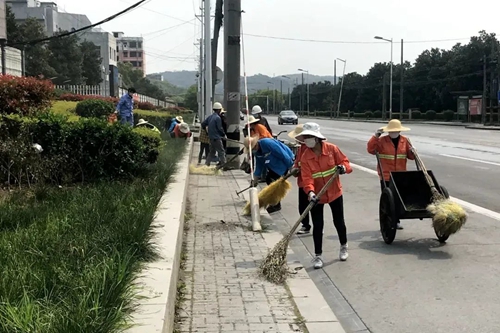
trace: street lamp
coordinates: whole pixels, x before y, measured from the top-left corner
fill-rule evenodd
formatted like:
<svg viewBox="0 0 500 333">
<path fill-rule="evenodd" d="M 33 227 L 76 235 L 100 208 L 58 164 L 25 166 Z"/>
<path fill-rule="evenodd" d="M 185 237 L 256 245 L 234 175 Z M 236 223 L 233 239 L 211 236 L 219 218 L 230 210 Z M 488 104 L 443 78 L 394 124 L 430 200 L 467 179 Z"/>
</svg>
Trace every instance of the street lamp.
<svg viewBox="0 0 500 333">
<path fill-rule="evenodd" d="M 270 84 L 274 85 L 273 86 L 273 112 L 275 112 L 275 83 L 273 82 L 268 81 L 267 83 Z M 267 110 L 268 112 L 270 111 L 268 110 Z"/>
<path fill-rule="evenodd" d="M 308 75 L 306 76 L 307 92 L 307 110 L 309 116 L 310 107 L 309 109 L 309 72 L 308 70 L 300 69 L 299 67 L 298 71 L 303 72 L 304 72 Z"/>
<path fill-rule="evenodd" d="M 288 88 L 288 102 L 290 111 L 292 109 L 291 104 L 291 94 L 290 87 L 290 83 L 289 81 Z M 281 77 L 285 78 L 291 81 L 293 80 L 290 77 L 283 75 Z"/>
<path fill-rule="evenodd" d="M 340 89 L 338 105 L 337 106 L 337 117 L 340 118 L 340 107 L 342 95 L 344 81 L 346 65 L 346 60 L 338 58 L 336 59 L 344 63 L 343 70 L 341 85 Z"/>
<path fill-rule="evenodd" d="M 386 39 L 382 37 L 378 36 L 376 36 L 373 38 L 380 40 L 381 40 L 392 43 L 391 44 L 391 52 L 390 71 L 390 92 L 389 111 L 389 119 L 392 119 L 392 104 L 393 84 L 393 39 Z"/>
</svg>

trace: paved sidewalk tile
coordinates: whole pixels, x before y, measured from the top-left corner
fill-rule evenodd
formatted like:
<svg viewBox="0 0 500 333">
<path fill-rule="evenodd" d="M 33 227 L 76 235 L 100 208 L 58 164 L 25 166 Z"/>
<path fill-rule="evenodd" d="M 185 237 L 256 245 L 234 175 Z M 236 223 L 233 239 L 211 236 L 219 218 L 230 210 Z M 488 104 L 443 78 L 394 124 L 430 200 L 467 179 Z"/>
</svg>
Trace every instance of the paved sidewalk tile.
<svg viewBox="0 0 500 333">
<path fill-rule="evenodd" d="M 192 217 L 188 224 L 186 243 L 187 259 L 183 274 L 186 287 L 184 300 L 179 311 L 180 323 L 178 332 L 231 332 L 235 333 L 244 332 L 248 333 L 269 332 L 303 332 L 296 323 L 298 319 L 295 311 L 295 307 L 285 287 L 277 286 L 262 280 L 257 275 L 257 264 L 267 253 L 267 247 L 261 234 L 250 231 L 248 219 L 238 216 L 245 202 L 235 194 L 235 190 L 239 189 L 232 172 L 225 172 L 223 176 L 190 175 L 189 194 L 190 210 Z"/>
</svg>

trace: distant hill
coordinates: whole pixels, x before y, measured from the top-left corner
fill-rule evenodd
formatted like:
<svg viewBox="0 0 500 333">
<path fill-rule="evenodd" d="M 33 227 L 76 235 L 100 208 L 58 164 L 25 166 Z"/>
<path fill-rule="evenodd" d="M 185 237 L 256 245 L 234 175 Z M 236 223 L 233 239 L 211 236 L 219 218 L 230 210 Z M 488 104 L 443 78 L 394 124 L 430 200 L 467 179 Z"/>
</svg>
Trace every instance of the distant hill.
<svg viewBox="0 0 500 333">
<path fill-rule="evenodd" d="M 299 84 L 301 83 L 301 76 L 300 72 L 295 74 L 290 74 L 284 75 L 290 78 L 289 79 L 278 76 L 274 78 L 263 74 L 259 74 L 247 77 L 248 87 L 250 94 L 258 90 L 273 89 L 273 82 L 276 89 L 280 91 L 280 82 L 282 82 L 284 94 L 288 91 L 288 88 L 293 89 L 295 82 Z M 154 74 L 155 75 L 159 74 L 163 76 L 163 80 L 168 82 L 175 86 L 182 88 L 187 88 L 196 83 L 196 71 L 168 71 Z M 309 74 L 309 83 L 327 81 L 333 81 L 333 76 L 322 76 Z M 216 87 L 216 94 L 222 94 L 224 89 L 222 81 Z M 241 87 L 242 93 L 244 88 L 243 81 L 243 76 L 241 79 Z M 304 83 L 306 83 L 306 73 L 304 73 Z"/>
</svg>

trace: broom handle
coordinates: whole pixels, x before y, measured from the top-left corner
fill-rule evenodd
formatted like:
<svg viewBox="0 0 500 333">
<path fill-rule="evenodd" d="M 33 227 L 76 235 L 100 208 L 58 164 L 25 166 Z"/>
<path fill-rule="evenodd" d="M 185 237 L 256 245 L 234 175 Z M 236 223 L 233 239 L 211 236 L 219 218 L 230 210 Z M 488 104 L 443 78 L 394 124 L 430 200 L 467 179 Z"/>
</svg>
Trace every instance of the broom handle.
<svg viewBox="0 0 500 333">
<path fill-rule="evenodd" d="M 312 208 L 315 206 L 317 202 L 315 202 L 311 201 L 299 218 L 290 231 L 285 237 L 287 239 L 287 243 L 289 241 L 295 232 L 295 231 L 299 226 L 304 218 L 308 215 Z M 317 195 L 317 200 L 319 200 L 321 196 L 325 193 L 333 182 L 333 181 L 338 177 L 339 173 L 338 169 L 323 187 Z"/>
<path fill-rule="evenodd" d="M 431 189 L 432 195 L 436 198 L 441 198 L 442 196 L 437 189 L 435 184 L 433 180 L 428 173 L 426 168 L 422 160 L 418 154 L 416 150 L 412 144 L 409 138 L 407 138 L 408 142 L 409 143 L 415 157 L 416 162 L 418 167 L 419 165 L 421 170 L 424 174 L 427 182 Z"/>
</svg>

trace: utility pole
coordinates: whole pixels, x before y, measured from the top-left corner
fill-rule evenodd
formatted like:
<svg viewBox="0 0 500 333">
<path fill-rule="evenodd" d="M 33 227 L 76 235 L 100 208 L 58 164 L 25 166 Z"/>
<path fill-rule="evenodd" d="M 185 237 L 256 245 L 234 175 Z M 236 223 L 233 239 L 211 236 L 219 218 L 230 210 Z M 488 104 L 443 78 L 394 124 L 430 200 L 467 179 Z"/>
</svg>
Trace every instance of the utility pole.
<svg viewBox="0 0 500 333">
<path fill-rule="evenodd" d="M 240 140 L 240 121 L 239 117 L 240 113 L 240 100 L 241 54 L 241 17 L 242 13 L 241 6 L 241 0 L 225 0 L 223 4 L 224 6 L 224 87 L 227 115 L 227 138 L 239 142 Z M 238 155 L 241 148 L 237 143 L 227 141 L 226 151 L 228 160 Z M 239 166 L 239 159 L 237 156 L 228 168 L 236 168 Z"/>
<path fill-rule="evenodd" d="M 483 89 L 481 105 L 481 114 L 482 124 L 484 125 L 486 122 L 486 99 L 487 79 L 486 81 L 487 72 L 486 55 L 483 55 Z"/>
<path fill-rule="evenodd" d="M 291 110 L 292 109 L 291 104 L 291 99 L 290 86 L 288 86 L 288 108 Z"/>
<path fill-rule="evenodd" d="M 283 86 L 282 82 L 283 83 L 282 79 L 280 79 L 280 95 L 279 106 L 280 110 L 283 109 Z"/>
<path fill-rule="evenodd" d="M 336 86 L 337 82 L 336 66 L 336 58 L 334 61 L 334 86 Z"/>
<path fill-rule="evenodd" d="M 199 39 L 199 43 L 200 51 L 199 58 L 198 85 L 198 112 L 199 122 L 203 122 L 204 118 L 203 117 L 203 105 L 204 107 L 203 98 L 203 92 L 202 94 L 203 88 L 203 43 L 202 39 Z"/>
<path fill-rule="evenodd" d="M 301 111 L 304 111 L 304 94 L 305 96 L 304 91 L 304 74 L 302 71 L 301 81 L 302 79 L 301 90 Z"/>
<path fill-rule="evenodd" d="M 211 30 L 210 0 L 204 0 L 204 41 L 205 47 L 204 51 L 205 53 L 205 81 L 205 112 L 204 116 L 210 115 L 212 111 L 212 74 L 211 67 L 212 69 L 211 48 L 211 38 L 210 34 Z"/>
<path fill-rule="evenodd" d="M 6 19 L 6 1 L 4 0 L 0 0 L 0 46 L 1 56 L 2 74 L 5 75 L 7 74 L 6 61 L 6 51 L 7 37 L 6 24 L 7 26 Z"/>
<path fill-rule="evenodd" d="M 403 46 L 403 39 L 401 39 L 401 63 L 400 89 L 400 117 L 401 121 L 403 119 L 404 105 L 404 101 L 403 97 L 404 91 L 404 65 Z"/>
<path fill-rule="evenodd" d="M 386 90 L 387 84 L 387 72 L 386 72 L 383 77 L 383 90 L 382 95 L 383 93 L 382 100 L 382 108 L 383 120 L 386 120 L 387 112 L 387 104 L 386 100 L 387 94 Z"/>
</svg>

